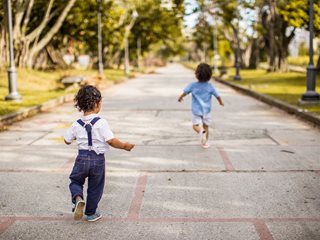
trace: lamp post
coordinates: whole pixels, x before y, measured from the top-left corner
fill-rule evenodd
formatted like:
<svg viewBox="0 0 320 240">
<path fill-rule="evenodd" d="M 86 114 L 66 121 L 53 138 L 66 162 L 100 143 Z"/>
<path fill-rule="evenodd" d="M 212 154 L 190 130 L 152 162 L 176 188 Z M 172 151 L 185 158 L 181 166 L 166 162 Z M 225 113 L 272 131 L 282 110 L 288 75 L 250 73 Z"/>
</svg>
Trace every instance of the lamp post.
<svg viewBox="0 0 320 240">
<path fill-rule="evenodd" d="M 240 47 L 239 30 L 240 23 L 239 13 L 237 13 L 237 29 L 235 31 L 236 35 L 237 47 L 235 59 L 235 63 L 236 75 L 234 76 L 234 80 L 238 81 L 241 80 L 240 71 Z"/>
<path fill-rule="evenodd" d="M 213 46 L 214 54 L 213 58 L 214 62 L 213 60 L 214 66 L 214 76 L 218 76 L 219 72 L 218 67 L 219 54 L 218 53 L 218 45 L 217 28 L 217 21 L 216 12 L 214 17 L 215 21 L 215 22 L 213 34 Z"/>
<path fill-rule="evenodd" d="M 131 16 L 132 18 L 130 24 L 125 27 L 124 42 L 124 51 L 125 55 L 124 58 L 124 66 L 125 74 L 128 75 L 130 74 L 130 67 L 129 50 L 129 38 L 130 32 L 138 16 L 139 16 L 137 11 L 134 9 Z"/>
<path fill-rule="evenodd" d="M 21 97 L 17 90 L 17 74 L 14 61 L 13 37 L 12 26 L 12 17 L 11 2 L 10 0 L 6 0 L 7 20 L 8 29 L 9 41 L 9 64 L 8 75 L 9 95 L 5 96 L 5 100 L 10 100 L 17 101 L 21 100 Z"/>
<path fill-rule="evenodd" d="M 98 8 L 97 18 L 98 30 L 98 67 L 99 75 L 102 76 L 103 76 L 103 66 L 102 49 L 102 38 L 101 21 L 101 15 L 102 9 L 101 4 L 101 0 L 97 0 Z"/>
<path fill-rule="evenodd" d="M 313 0 L 310 0 L 310 5 L 309 14 L 310 18 L 309 23 L 309 33 L 310 31 L 309 40 L 309 63 L 307 69 L 307 91 L 302 95 L 301 100 L 301 101 L 305 103 L 316 102 L 320 101 L 320 97 L 318 93 L 315 91 L 316 83 L 316 79 L 317 69 L 314 65 L 313 57 L 314 53 L 313 46 L 313 42 L 314 28 L 313 24 L 314 18 Z"/>
</svg>

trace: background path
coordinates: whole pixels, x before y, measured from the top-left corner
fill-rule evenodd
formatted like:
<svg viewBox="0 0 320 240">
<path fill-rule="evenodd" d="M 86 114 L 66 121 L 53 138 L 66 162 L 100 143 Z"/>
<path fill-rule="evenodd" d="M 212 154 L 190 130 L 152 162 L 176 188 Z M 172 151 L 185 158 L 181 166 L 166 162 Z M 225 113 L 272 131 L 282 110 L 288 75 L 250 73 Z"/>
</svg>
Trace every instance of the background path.
<svg viewBox="0 0 320 240">
<path fill-rule="evenodd" d="M 320 239 L 320 132 L 293 117 L 249 97 L 243 96 L 225 86 L 215 83 L 225 102 L 223 109 L 213 100 L 213 114 L 214 124 L 210 130 L 211 144 L 210 149 L 201 149 L 198 138 L 191 128 L 190 96 L 182 103 L 178 103 L 177 99 L 183 88 L 193 80 L 193 72 L 179 65 L 173 64 L 157 70 L 156 74 L 142 76 L 104 91 L 102 118 L 106 118 L 118 138 L 135 143 L 137 147 L 130 153 L 113 149 L 107 156 L 108 162 L 105 191 L 99 207 L 104 216 L 102 220 L 94 224 L 83 221 L 73 221 L 68 186 L 68 178 L 76 152 L 76 146 L 64 146 L 61 136 L 68 126 L 80 116 L 70 103 L 13 125 L 9 131 L 0 133 L 0 239 L 136 239 L 140 240 L 161 239 L 232 239 L 241 240 L 260 239 L 264 240 L 281 239 Z"/>
</svg>

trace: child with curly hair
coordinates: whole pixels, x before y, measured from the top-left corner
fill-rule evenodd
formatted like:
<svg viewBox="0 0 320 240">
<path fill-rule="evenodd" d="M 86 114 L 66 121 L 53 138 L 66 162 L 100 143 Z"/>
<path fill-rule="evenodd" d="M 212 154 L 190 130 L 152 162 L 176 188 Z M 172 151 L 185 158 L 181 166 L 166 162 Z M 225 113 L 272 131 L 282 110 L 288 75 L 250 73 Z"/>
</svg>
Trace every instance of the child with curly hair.
<svg viewBox="0 0 320 240">
<path fill-rule="evenodd" d="M 200 135 L 201 143 L 203 148 L 208 148 L 209 144 L 207 143 L 209 134 L 209 126 L 212 122 L 211 113 L 211 100 L 212 96 L 215 96 L 221 106 L 224 106 L 222 99 L 213 84 L 209 83 L 210 78 L 211 80 L 212 72 L 211 68 L 207 63 L 202 63 L 197 66 L 195 73 L 198 82 L 194 82 L 189 84 L 183 91 L 183 93 L 179 96 L 178 101 L 182 102 L 183 98 L 190 93 L 192 93 L 192 115 L 193 129 Z"/>
<path fill-rule="evenodd" d="M 65 143 L 69 145 L 73 140 L 77 140 L 78 150 L 78 154 L 75 160 L 74 166 L 69 178 L 71 182 L 69 186 L 74 207 L 74 220 L 82 220 L 84 207 L 87 221 L 93 222 L 103 217 L 97 210 L 98 204 L 103 194 L 105 178 L 105 152 L 109 150 L 109 146 L 130 151 L 135 146 L 127 142 L 122 142 L 115 138 L 106 120 L 99 117 L 98 114 L 101 108 L 102 97 L 100 91 L 94 86 L 89 85 L 81 88 L 76 95 L 74 100 L 75 106 L 78 110 L 83 112 L 83 116 L 72 124 L 72 126 L 65 132 L 64 139 Z M 86 178 L 88 179 L 88 185 L 86 202 L 84 201 L 83 188 Z"/>
</svg>

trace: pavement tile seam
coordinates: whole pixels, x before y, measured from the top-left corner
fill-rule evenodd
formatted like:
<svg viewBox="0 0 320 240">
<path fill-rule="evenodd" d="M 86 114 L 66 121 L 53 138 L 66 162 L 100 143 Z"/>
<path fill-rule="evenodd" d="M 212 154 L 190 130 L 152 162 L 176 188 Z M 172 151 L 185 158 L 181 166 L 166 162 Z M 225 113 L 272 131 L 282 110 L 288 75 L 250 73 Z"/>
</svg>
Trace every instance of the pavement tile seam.
<svg viewBox="0 0 320 240">
<path fill-rule="evenodd" d="M 135 170 L 137 171 L 131 170 L 126 171 L 124 170 L 109 170 L 105 172 L 108 173 L 140 173 L 142 172 L 150 174 L 173 173 L 217 173 L 215 174 L 224 173 L 314 173 L 318 175 L 320 175 L 320 170 L 309 169 L 285 170 L 228 170 L 206 169 L 184 169 L 178 170 L 180 169 L 174 170 Z M 63 168 L 40 169 L 0 169 L 0 173 L 50 173 L 55 174 L 60 173 L 65 174 L 66 172 L 70 172 L 70 169 L 66 167 L 61 167 Z"/>
<path fill-rule="evenodd" d="M 296 217 L 288 218 L 250 218 L 246 217 L 242 218 L 198 218 L 184 217 L 186 218 L 180 217 L 175 218 L 173 217 L 140 217 L 136 218 L 128 217 L 123 218 L 119 217 L 111 217 L 105 216 L 99 221 L 106 222 L 169 222 L 206 222 L 204 223 L 213 222 L 223 223 L 231 222 L 238 223 L 243 222 L 252 223 L 259 222 L 271 223 L 303 222 L 313 222 L 320 223 L 320 217 L 314 217 L 308 218 L 309 217 L 304 217 L 294 218 Z M 16 221 L 74 221 L 72 216 L 59 217 L 41 216 L 0 216 L 0 230 L 6 224 L 10 223 L 11 224 Z"/>
<path fill-rule="evenodd" d="M 132 218 L 123 218 L 105 217 L 100 220 L 100 222 L 114 222 L 112 223 L 121 222 L 150 223 L 209 223 L 250 223 L 254 225 L 256 231 L 259 236 L 260 240 L 272 240 L 274 239 L 266 223 L 273 222 L 279 222 L 277 223 L 286 222 L 315 222 L 320 223 L 320 217 L 318 218 L 259 218 L 142 218 L 136 217 Z M 9 217 L 0 217 L 0 235 L 2 234 L 16 222 L 19 221 L 35 222 L 48 221 L 52 222 L 57 221 L 70 222 L 74 222 L 73 217 L 45 217 L 23 216 L 11 216 Z M 86 222 L 85 219 L 81 221 Z"/>
</svg>

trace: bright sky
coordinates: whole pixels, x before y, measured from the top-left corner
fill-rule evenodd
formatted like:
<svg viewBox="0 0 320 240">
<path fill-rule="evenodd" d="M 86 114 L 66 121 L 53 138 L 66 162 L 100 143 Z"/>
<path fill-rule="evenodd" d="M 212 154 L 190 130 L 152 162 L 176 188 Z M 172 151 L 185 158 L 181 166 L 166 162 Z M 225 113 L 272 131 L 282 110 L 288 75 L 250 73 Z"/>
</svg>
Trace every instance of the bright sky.
<svg viewBox="0 0 320 240">
<path fill-rule="evenodd" d="M 191 28 L 196 24 L 196 20 L 198 16 L 198 15 L 196 12 L 195 14 L 189 15 L 184 17 L 185 24 L 190 28 Z M 192 12 L 193 10 L 197 5 L 196 0 L 185 0 L 185 11 L 187 14 Z"/>
</svg>

